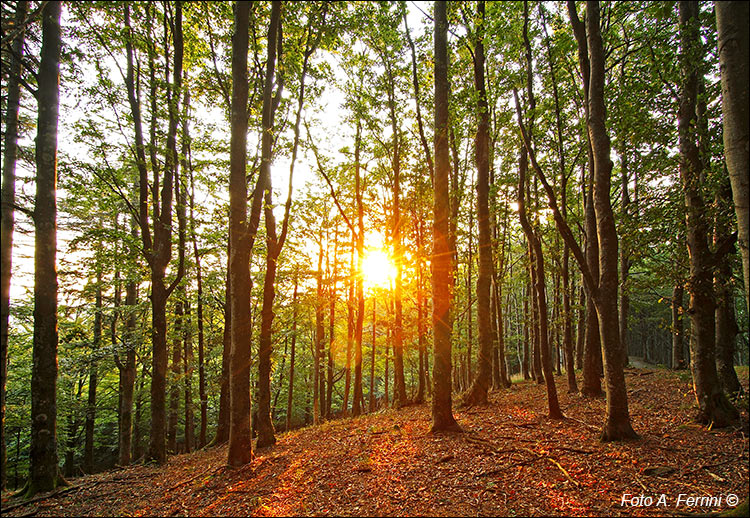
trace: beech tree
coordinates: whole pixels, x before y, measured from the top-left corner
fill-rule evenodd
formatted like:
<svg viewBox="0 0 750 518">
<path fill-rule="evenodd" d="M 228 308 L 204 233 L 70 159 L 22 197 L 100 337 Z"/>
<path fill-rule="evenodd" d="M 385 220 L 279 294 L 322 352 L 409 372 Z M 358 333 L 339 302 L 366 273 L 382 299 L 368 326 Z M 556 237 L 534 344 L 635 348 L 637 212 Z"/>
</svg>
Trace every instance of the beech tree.
<svg viewBox="0 0 750 518">
<path fill-rule="evenodd" d="M 690 278 L 688 284 L 690 299 L 691 332 L 690 339 L 691 368 L 699 411 L 696 418 L 699 422 L 717 427 L 726 426 L 736 418 L 738 413 L 723 393 L 716 371 L 715 354 L 716 325 L 715 316 L 716 305 L 713 284 L 713 270 L 719 257 L 727 252 L 721 248 L 729 241 L 723 243 L 715 253 L 709 249 L 709 228 L 705 212 L 705 202 L 700 188 L 703 165 L 699 149 L 699 137 L 697 128 L 699 124 L 698 99 L 699 83 L 703 81 L 700 64 L 704 58 L 700 49 L 698 7 L 698 2 L 681 1 L 679 5 L 680 19 L 680 62 L 682 73 L 682 86 L 679 105 L 678 124 L 680 152 L 680 176 L 685 199 L 687 242 L 690 259 Z"/>
<path fill-rule="evenodd" d="M 34 272 L 34 318 L 33 367 L 31 381 L 31 428 L 30 473 L 26 496 L 30 497 L 39 492 L 49 491 L 66 481 L 59 475 L 57 445 L 57 385 L 58 331 L 57 307 L 58 289 L 56 255 L 57 245 L 57 199 L 56 201 L 59 103 L 59 72 L 62 41 L 60 21 L 62 3 L 52 1 L 44 7 L 42 22 L 42 45 L 38 84 L 38 113 L 36 147 L 36 198 L 34 212 L 35 237 Z"/>
<path fill-rule="evenodd" d="M 451 276 L 451 260 L 449 242 L 449 190 L 448 181 L 450 164 L 448 134 L 449 123 L 448 100 L 449 92 L 448 69 L 448 49 L 447 40 L 448 24 L 445 1 L 436 1 L 434 12 L 435 78 L 435 115 L 434 150 L 435 156 L 433 221 L 433 254 L 432 265 L 433 287 L 433 325 L 434 355 L 432 421 L 431 431 L 457 431 L 461 430 L 452 413 L 451 378 L 451 329 L 449 325 L 452 308 L 451 287 L 453 283 Z"/>
<path fill-rule="evenodd" d="M 18 150 L 19 111 L 21 95 L 21 78 L 25 31 L 21 30 L 12 40 L 8 72 L 6 111 L 4 125 L 2 184 L 0 235 L 0 410 L 1 414 L 0 419 L 0 489 L 6 488 L 6 463 L 7 459 L 5 431 L 7 369 L 8 359 L 8 340 L 10 305 L 10 286 L 11 282 L 15 200 L 15 172 Z M 17 1 L 13 26 L 18 29 L 24 24 L 28 7 L 26 1 Z"/>
<path fill-rule="evenodd" d="M 734 205 L 737 218 L 738 242 L 742 259 L 746 307 L 750 308 L 750 237 L 750 202 L 748 198 L 750 190 L 750 181 L 747 173 L 750 168 L 750 116 L 749 112 L 750 98 L 750 88 L 747 81 L 750 56 L 750 37 L 748 32 L 749 14 L 748 4 L 744 2 L 729 1 L 725 2 L 714 2 L 718 34 L 718 47 L 721 70 L 723 134 L 726 163 L 731 183 Z"/>
</svg>

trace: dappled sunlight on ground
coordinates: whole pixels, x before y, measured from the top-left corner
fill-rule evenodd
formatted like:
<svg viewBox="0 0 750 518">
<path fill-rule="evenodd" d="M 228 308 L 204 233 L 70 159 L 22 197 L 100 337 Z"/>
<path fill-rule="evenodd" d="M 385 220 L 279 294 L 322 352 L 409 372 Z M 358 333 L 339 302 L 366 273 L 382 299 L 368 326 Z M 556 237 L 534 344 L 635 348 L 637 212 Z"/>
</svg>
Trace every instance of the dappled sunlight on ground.
<svg viewBox="0 0 750 518">
<path fill-rule="evenodd" d="M 75 480 L 74 490 L 12 510 L 11 515 L 23 515 L 35 510 L 36 515 L 180 515 L 275 516 L 302 515 L 436 515 L 502 515 L 616 515 L 653 516 L 663 514 L 665 507 L 622 507 L 622 494 L 666 494 L 673 511 L 708 512 L 716 508 L 674 508 L 678 493 L 694 495 L 735 493 L 745 499 L 748 493 L 748 439 L 747 408 L 743 409 L 743 421 L 734 428 L 709 431 L 691 424 L 694 400 L 687 381 L 668 371 L 628 370 L 627 379 L 633 424 L 642 439 L 632 442 L 603 444 L 597 441 L 605 407 L 604 399 L 590 399 L 564 392 L 565 380 L 557 377 L 561 406 L 568 420 L 548 419 L 544 387 L 530 382 L 515 383 L 510 390 L 491 392 L 489 406 L 455 409 L 455 414 L 465 433 L 430 434 L 430 404 L 383 411 L 353 419 L 341 419 L 279 435 L 276 447 L 257 451 L 252 463 L 236 470 L 225 467 L 226 447 L 171 457 L 165 467 L 136 466 Z"/>
</svg>

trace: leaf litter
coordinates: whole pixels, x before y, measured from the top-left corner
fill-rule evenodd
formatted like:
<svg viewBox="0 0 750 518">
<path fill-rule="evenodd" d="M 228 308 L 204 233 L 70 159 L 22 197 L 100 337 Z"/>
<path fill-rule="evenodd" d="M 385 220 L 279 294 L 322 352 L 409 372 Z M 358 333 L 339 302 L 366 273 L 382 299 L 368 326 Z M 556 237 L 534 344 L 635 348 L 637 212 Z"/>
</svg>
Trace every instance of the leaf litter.
<svg viewBox="0 0 750 518">
<path fill-rule="evenodd" d="M 694 425 L 695 401 L 689 384 L 671 371 L 650 371 L 647 377 L 637 370 L 626 370 L 632 425 L 642 438 L 624 443 L 599 443 L 598 436 L 606 401 L 558 391 L 566 420 L 547 419 L 545 386 L 529 381 L 514 384 L 511 389 L 491 392 L 489 405 L 453 409 L 464 433 L 430 433 L 429 403 L 352 418 L 336 420 L 279 435 L 276 447 L 256 451 L 253 462 L 235 470 L 226 466 L 226 446 L 171 457 L 165 466 L 137 465 L 75 479 L 71 488 L 24 504 L 3 494 L 3 516 L 441 516 L 648 516 L 701 514 L 730 508 L 725 497 L 734 493 L 741 501 L 748 498 L 748 414 L 746 402 L 736 427 L 710 430 Z M 676 505 L 680 494 L 692 497 L 722 496 L 721 506 L 707 507 Z M 654 504 L 662 494 L 667 506 L 631 506 L 639 496 L 652 497 Z M 558 387 L 565 387 L 564 379 L 558 376 Z M 743 382 L 747 394 L 747 375 Z"/>
</svg>

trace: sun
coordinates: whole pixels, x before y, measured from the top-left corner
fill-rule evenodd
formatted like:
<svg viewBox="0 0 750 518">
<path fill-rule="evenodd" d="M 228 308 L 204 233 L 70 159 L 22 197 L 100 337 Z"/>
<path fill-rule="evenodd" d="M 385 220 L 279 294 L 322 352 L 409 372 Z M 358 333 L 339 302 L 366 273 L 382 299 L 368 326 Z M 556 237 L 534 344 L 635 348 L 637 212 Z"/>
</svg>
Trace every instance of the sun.
<svg viewBox="0 0 750 518">
<path fill-rule="evenodd" d="M 365 287 L 369 289 L 378 288 L 389 288 L 392 280 L 395 279 L 396 270 L 390 257 L 383 249 L 375 249 L 367 252 L 363 260 L 362 270 Z"/>
</svg>

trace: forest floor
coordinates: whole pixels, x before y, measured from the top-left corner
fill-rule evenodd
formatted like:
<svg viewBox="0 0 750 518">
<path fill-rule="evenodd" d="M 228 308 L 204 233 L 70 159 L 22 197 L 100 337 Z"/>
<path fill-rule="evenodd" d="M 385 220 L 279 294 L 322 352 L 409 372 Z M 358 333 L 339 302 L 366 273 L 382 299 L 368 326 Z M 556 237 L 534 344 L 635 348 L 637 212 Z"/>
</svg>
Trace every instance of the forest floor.
<svg viewBox="0 0 750 518">
<path fill-rule="evenodd" d="M 165 466 L 138 465 L 79 478 L 61 492 L 19 506 L 17 501 L 3 499 L 3 516 L 196 516 L 207 515 L 250 516 L 328 515 L 335 516 L 561 516 L 676 516 L 713 512 L 732 508 L 732 494 L 742 501 L 748 498 L 748 399 L 741 400 L 741 421 L 733 428 L 709 430 L 691 423 L 696 407 L 689 374 L 654 368 L 628 368 L 626 374 L 632 422 L 641 439 L 622 443 L 600 443 L 598 439 L 606 401 L 568 394 L 564 375 L 556 378 L 565 420 L 547 419 L 545 386 L 528 381 L 513 384 L 512 389 L 492 392 L 489 406 L 453 409 L 465 433 L 430 434 L 430 407 L 426 403 L 349 419 L 337 420 L 279 435 L 276 447 L 257 451 L 253 463 L 238 469 L 226 468 L 226 446 L 171 457 Z M 740 369 L 740 378 L 747 392 L 748 370 Z"/>
</svg>

